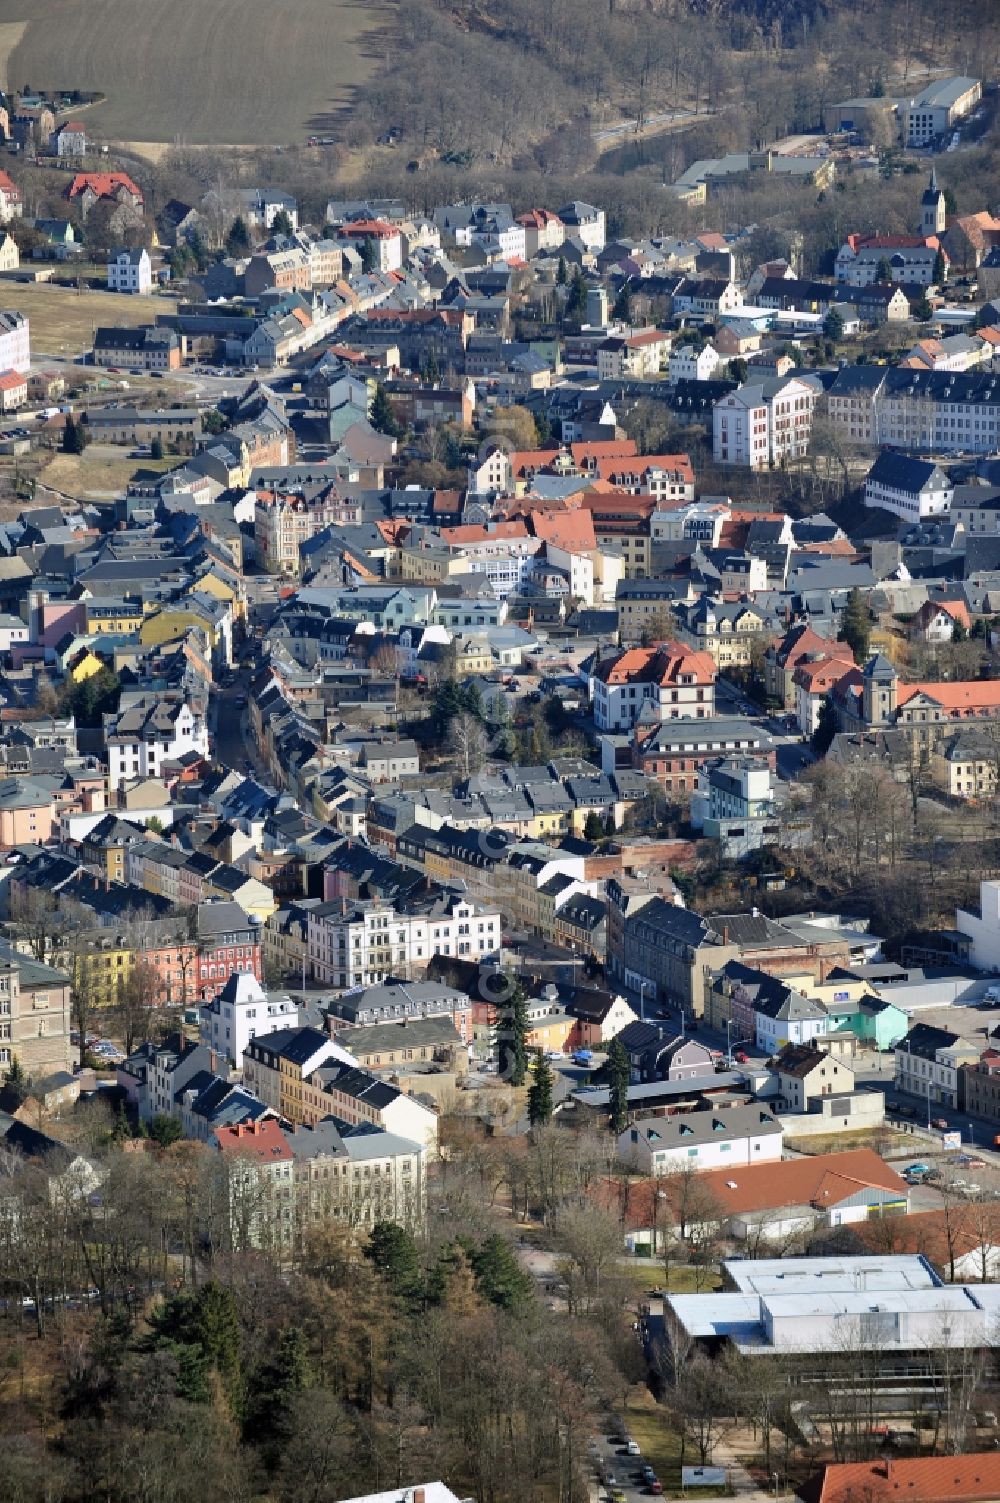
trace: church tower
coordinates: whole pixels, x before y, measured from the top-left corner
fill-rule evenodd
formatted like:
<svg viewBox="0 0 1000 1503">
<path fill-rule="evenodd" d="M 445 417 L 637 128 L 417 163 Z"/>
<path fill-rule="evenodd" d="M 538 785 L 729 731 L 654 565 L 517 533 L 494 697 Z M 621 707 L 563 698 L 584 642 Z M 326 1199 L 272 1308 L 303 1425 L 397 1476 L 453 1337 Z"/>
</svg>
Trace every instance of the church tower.
<svg viewBox="0 0 1000 1503">
<path fill-rule="evenodd" d="M 893 666 L 883 654 L 877 653 L 867 662 L 862 675 L 862 712 L 864 723 L 869 726 L 883 726 L 894 722 L 897 708 L 898 692 L 898 676 Z"/>
<path fill-rule="evenodd" d="M 946 225 L 946 214 L 944 194 L 937 186 L 936 169 L 932 166 L 928 185 L 921 199 L 922 216 L 921 221 L 921 233 L 924 237 L 937 236 L 944 232 Z"/>
</svg>

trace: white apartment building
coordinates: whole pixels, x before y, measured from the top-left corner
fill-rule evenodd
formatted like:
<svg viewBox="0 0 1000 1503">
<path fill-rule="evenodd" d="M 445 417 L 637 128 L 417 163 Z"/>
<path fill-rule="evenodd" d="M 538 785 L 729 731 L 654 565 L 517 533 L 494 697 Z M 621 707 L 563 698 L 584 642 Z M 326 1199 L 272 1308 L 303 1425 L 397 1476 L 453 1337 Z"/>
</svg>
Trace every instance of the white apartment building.
<svg viewBox="0 0 1000 1503">
<path fill-rule="evenodd" d="M 786 377 L 746 383 L 717 402 L 713 410 L 713 458 L 718 463 L 738 465 L 758 470 L 779 466 L 786 461 L 804 457 L 808 453 L 813 413 L 819 392 L 813 382 L 796 377 Z"/>
<path fill-rule="evenodd" d="M 220 1060 L 227 1060 L 232 1068 L 242 1069 L 244 1051 L 251 1039 L 283 1029 L 295 1027 L 298 1023 L 298 1007 L 288 995 L 266 993 L 252 973 L 233 971 L 220 993 L 200 1008 L 200 1041 L 215 1051 Z"/>
<path fill-rule="evenodd" d="M 714 716 L 716 665 L 708 653 L 692 650 L 674 642 L 665 642 L 654 648 L 634 648 L 618 653 L 595 666 L 590 685 L 595 728 L 603 732 L 630 731 L 641 717 L 652 717 L 661 723 L 684 718 L 708 719 Z"/>
<path fill-rule="evenodd" d="M 762 1104 L 729 1107 L 722 1111 L 697 1111 L 639 1120 L 618 1137 L 618 1159 L 640 1172 L 657 1176 L 686 1168 L 701 1170 L 742 1166 L 780 1160 L 782 1154 L 783 1128 L 779 1120 Z"/>
<path fill-rule="evenodd" d="M 452 895 L 430 908 L 403 914 L 381 900 L 336 900 L 319 905 L 308 914 L 308 963 L 311 975 L 319 984 L 340 987 L 371 986 L 392 977 L 423 970 L 433 955 L 446 955 L 475 960 L 499 950 L 501 939 L 500 911 L 480 909 L 467 900 Z"/>
<path fill-rule="evenodd" d="M 159 778 L 164 761 L 175 760 L 191 752 L 207 758 L 210 751 L 207 724 L 203 713 L 183 700 L 141 694 L 120 709 L 116 716 L 105 717 L 105 736 L 109 773 L 109 787 L 116 788 L 129 779 L 140 777 Z"/>
<path fill-rule="evenodd" d="M 963 1065 L 976 1063 L 980 1056 L 980 1047 L 950 1031 L 925 1024 L 916 1024 L 894 1047 L 895 1068 L 894 1083 L 897 1089 L 925 1099 L 929 1118 L 936 1107 L 954 1108 L 958 1106 L 960 1070 Z"/>
<path fill-rule="evenodd" d="M 16 310 L 1 310 L 0 315 L 0 370 L 28 374 L 30 367 L 30 334 L 28 318 Z"/>
<path fill-rule="evenodd" d="M 722 363 L 721 358 L 712 344 L 708 343 L 700 349 L 692 345 L 684 345 L 670 353 L 668 367 L 668 379 L 672 385 L 683 379 L 689 380 L 704 381 L 711 379 Z"/>
<path fill-rule="evenodd" d="M 113 252 L 107 263 L 107 285 L 109 291 L 130 294 L 149 294 L 152 289 L 152 274 L 150 256 L 145 248 L 133 249 L 122 248 Z"/>
</svg>

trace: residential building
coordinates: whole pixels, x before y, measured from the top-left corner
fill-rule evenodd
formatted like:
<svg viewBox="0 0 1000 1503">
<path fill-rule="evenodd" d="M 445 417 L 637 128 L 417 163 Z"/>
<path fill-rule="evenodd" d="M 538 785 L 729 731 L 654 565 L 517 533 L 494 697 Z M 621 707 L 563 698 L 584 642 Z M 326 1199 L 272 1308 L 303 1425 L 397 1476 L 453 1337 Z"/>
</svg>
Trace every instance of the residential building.
<svg viewBox="0 0 1000 1503">
<path fill-rule="evenodd" d="M 980 1058 L 977 1045 L 948 1030 L 918 1022 L 894 1047 L 896 1089 L 924 1099 L 929 1117 L 935 1107 L 956 1108 L 964 1104 L 960 1097 L 960 1082 L 963 1078 L 961 1066 L 973 1064 Z"/>
<path fill-rule="evenodd" d="M 799 621 L 792 625 L 780 640 L 769 645 L 764 657 L 764 677 L 766 697 L 787 711 L 796 707 L 796 690 L 794 675 L 796 668 L 816 655 L 826 655 L 829 649 L 829 640 L 819 635 L 807 621 Z"/>
<path fill-rule="evenodd" d="M 208 729 L 202 710 L 181 698 L 139 693 L 133 698 L 123 697 L 122 709 L 105 720 L 105 742 L 107 751 L 109 786 L 119 788 L 128 780 L 137 777 L 159 777 L 165 761 L 178 761 L 190 753 L 206 758 L 209 754 Z"/>
<path fill-rule="evenodd" d="M 291 998 L 282 994 L 268 994 L 251 973 L 234 971 L 214 999 L 201 1005 L 200 1012 L 200 1039 L 234 1069 L 241 1069 L 244 1051 L 252 1038 L 298 1025 L 298 1008 Z"/>
<path fill-rule="evenodd" d="M 812 736 L 818 727 L 820 714 L 833 689 L 856 670 L 853 658 L 846 647 L 839 653 L 832 643 L 826 650 L 808 654 L 794 670 L 792 677 L 795 693 L 795 712 L 797 725 L 804 736 Z"/>
<path fill-rule="evenodd" d="M 260 233 L 271 231 L 279 214 L 286 215 L 294 232 L 298 227 L 298 214 L 297 203 L 294 197 L 272 190 L 258 188 L 238 189 L 238 211 L 252 231 Z"/>
<path fill-rule="evenodd" d="M 577 200 L 558 208 L 557 215 L 565 230 L 565 238 L 577 238 L 587 250 L 595 254 L 603 250 L 606 242 L 605 211 Z"/>
<path fill-rule="evenodd" d="M 961 1095 L 965 1110 L 975 1117 L 1000 1125 L 1000 1052 L 994 1046 L 985 1050 L 977 1061 L 963 1065 L 961 1069 Z"/>
<path fill-rule="evenodd" d="M 55 145 L 55 154 L 60 158 L 81 158 L 86 155 L 87 145 L 86 128 L 82 121 L 70 120 L 57 127 L 51 138 Z"/>
<path fill-rule="evenodd" d="M 309 1126 L 299 1124 L 284 1134 L 293 1155 L 298 1236 L 305 1237 L 313 1226 L 332 1219 L 355 1230 L 366 1230 L 376 1223 L 389 1221 L 415 1230 L 422 1224 L 425 1206 L 425 1149 L 423 1144 L 384 1130 L 352 1129 L 332 1118 Z"/>
<path fill-rule="evenodd" d="M 131 294 L 148 294 L 152 289 L 152 268 L 148 251 L 143 247 L 136 249 L 121 248 L 113 251 L 107 263 L 107 285 L 109 291 Z"/>
<path fill-rule="evenodd" d="M 55 1071 L 68 1071 L 70 1062 L 70 978 L 62 972 L 17 951 L 5 941 L 0 941 L 0 1067 L 6 1072 L 15 1057 L 28 1077 L 39 1079 Z"/>
<path fill-rule="evenodd" d="M 193 980 L 196 997 L 203 1002 L 214 997 L 222 986 L 233 976 L 250 978 L 257 983 L 262 982 L 262 924 L 257 917 L 251 918 L 241 902 L 216 894 L 202 894 L 202 900 L 192 899 L 198 902 L 195 924 L 197 949 L 196 970 Z M 234 869 L 212 861 L 203 876 L 207 884 L 229 878 Z"/>
<path fill-rule="evenodd" d="M 99 327 L 95 330 L 92 357 L 95 365 L 134 368 L 146 371 L 161 371 L 181 369 L 182 361 L 181 344 L 177 334 L 171 329 L 149 326 L 127 328 L 117 327 Z"/>
<path fill-rule="evenodd" d="M 621 1161 L 637 1172 L 656 1176 L 667 1175 L 686 1169 L 707 1170 L 721 1166 L 736 1168 L 761 1163 L 779 1161 L 782 1153 L 783 1129 L 779 1120 L 765 1107 L 756 1104 L 715 1108 L 707 1103 L 706 1108 L 638 1120 L 618 1137 L 618 1151 Z"/>
<path fill-rule="evenodd" d="M 814 1100 L 834 1095 L 850 1093 L 854 1088 L 854 1072 L 847 1064 L 819 1046 L 814 1036 L 809 1044 L 789 1044 L 783 1047 L 771 1063 L 778 1080 L 780 1099 L 784 1109 L 794 1112 L 808 1112 Z"/>
<path fill-rule="evenodd" d="M 946 472 L 932 462 L 890 450 L 883 450 L 865 479 L 864 502 L 867 507 L 886 510 L 906 521 L 916 521 L 948 513 L 955 490 Z"/>
<path fill-rule="evenodd" d="M 717 463 L 740 465 L 755 469 L 768 469 L 805 456 L 809 446 L 813 413 L 819 392 L 812 380 L 795 376 L 749 382 L 718 400 L 713 407 L 713 457 Z"/>
<path fill-rule="evenodd" d="M 437 981 L 390 982 L 352 989 L 327 1002 L 327 1025 L 330 1031 L 339 1035 L 343 1029 L 428 1018 L 441 1018 L 451 1021 L 457 1033 L 469 1044 L 472 1040 L 472 1002 L 465 992 Z"/>
<path fill-rule="evenodd" d="M 754 1037 L 757 1048 L 768 1054 L 775 1054 L 789 1045 L 798 1046 L 805 1045 L 829 1032 L 830 1019 L 826 1007 L 819 1001 L 804 995 L 792 986 L 779 982 L 773 987 L 764 987 L 751 1004 Z M 733 1011 L 734 1017 L 740 1017 L 740 1009 L 734 1006 Z"/>
<path fill-rule="evenodd" d="M 364 255 L 369 258 L 373 270 L 385 274 L 398 270 L 402 264 L 402 237 L 398 227 L 377 219 L 361 219 L 340 225 L 336 232 L 339 239 L 347 243 L 361 248 Z"/>
<path fill-rule="evenodd" d="M 676 642 L 664 642 L 653 648 L 632 648 L 595 663 L 590 682 L 594 720 L 597 731 L 629 731 L 639 723 L 653 725 L 684 718 L 709 719 L 714 715 L 716 666 L 709 653 L 691 650 Z"/>
<path fill-rule="evenodd" d="M 278 1122 L 271 1118 L 261 1118 L 218 1128 L 214 1135 L 214 1144 L 225 1165 L 231 1240 L 235 1250 L 268 1249 L 282 1251 L 291 1248 L 295 1234 L 295 1211 L 294 1158 L 286 1136 Z"/>
<path fill-rule="evenodd" d="M 739 945 L 729 942 L 727 929 L 717 930 L 713 922 L 654 894 L 632 892 L 625 883 L 611 878 L 607 884 L 608 918 L 608 970 L 612 979 L 650 1002 L 679 1008 L 689 1016 L 700 1017 L 704 1014 L 710 969 L 720 967 L 739 953 Z"/>
<path fill-rule="evenodd" d="M 0 412 L 5 413 L 16 411 L 26 405 L 28 398 L 28 380 L 27 375 L 11 371 L 5 371 L 0 374 Z"/>
<path fill-rule="evenodd" d="M 669 358 L 668 377 L 672 385 L 681 380 L 707 381 L 713 378 L 722 363 L 720 356 L 710 341 L 699 348 L 693 345 L 687 344 L 671 351 Z"/>
<path fill-rule="evenodd" d="M 500 913 L 495 909 L 485 909 L 453 893 L 407 912 L 381 900 L 335 901 L 312 908 L 308 915 L 309 973 L 322 984 L 339 987 L 367 987 L 400 975 L 424 970 L 434 954 L 476 959 L 496 951 L 500 944 Z"/>
<path fill-rule="evenodd" d="M 776 804 L 774 775 L 766 762 L 745 758 L 720 758 L 702 764 L 699 770 L 697 790 L 691 801 L 690 818 L 695 828 L 702 830 L 706 838 L 719 842 L 722 855 L 730 859 L 738 859 L 764 847 L 781 843 L 782 828 Z"/>
<path fill-rule="evenodd" d="M 695 1216 L 710 1214 L 711 1223 L 739 1243 L 749 1246 L 757 1268 L 770 1261 L 761 1257 L 771 1243 L 780 1246 L 795 1236 L 846 1224 L 883 1233 L 882 1218 L 891 1215 L 906 1225 L 909 1194 L 906 1182 L 870 1148 L 812 1155 L 803 1154 L 778 1162 L 746 1165 L 737 1177 L 729 1167 L 707 1170 L 699 1175 Z M 681 1224 L 684 1235 L 696 1239 L 703 1225 L 684 1204 L 683 1176 L 630 1184 L 624 1207 L 618 1182 L 603 1182 L 596 1197 L 601 1205 L 621 1206 L 629 1250 L 656 1257 Z M 855 1273 L 859 1259 L 848 1258 L 847 1269 Z"/>
<path fill-rule="evenodd" d="M 637 726 L 631 739 L 610 736 L 601 738 L 603 763 L 608 771 L 622 763 L 656 779 L 668 794 L 691 794 L 696 788 L 699 768 L 706 762 L 727 754 L 746 755 L 765 761 L 773 770 L 776 757 L 775 745 L 768 731 L 753 722 L 735 717 L 714 717 L 702 723 L 690 720 L 664 723 L 648 729 L 642 725 Z"/>
<path fill-rule="evenodd" d="M 26 376 L 29 372 L 31 360 L 30 345 L 30 330 L 28 317 L 15 310 L 2 310 L 0 314 L 0 371 L 13 371 Z"/>
<path fill-rule="evenodd" d="M 839 371 L 826 393 L 827 415 L 841 437 L 850 444 L 875 446 L 879 429 L 877 411 L 879 398 L 886 384 L 887 367 L 880 365 L 845 365 Z"/>
<path fill-rule="evenodd" d="M 15 184 L 6 171 L 0 170 L 0 224 L 8 224 L 10 220 L 23 214 L 23 195 L 19 186 Z"/>
</svg>

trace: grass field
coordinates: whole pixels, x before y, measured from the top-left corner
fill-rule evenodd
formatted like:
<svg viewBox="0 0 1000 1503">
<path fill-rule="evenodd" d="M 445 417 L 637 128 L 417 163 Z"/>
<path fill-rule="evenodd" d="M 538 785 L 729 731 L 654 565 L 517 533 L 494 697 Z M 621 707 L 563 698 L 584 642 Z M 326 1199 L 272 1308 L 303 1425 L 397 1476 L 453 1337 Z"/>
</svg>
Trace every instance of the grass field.
<svg viewBox="0 0 1000 1503">
<path fill-rule="evenodd" d="M 46 355 L 75 355 L 91 348 L 96 325 L 118 325 L 131 326 L 153 322 L 156 314 L 175 311 L 176 300 L 158 295 L 146 297 L 86 290 L 82 292 L 66 287 L 43 283 L 11 283 L 0 284 L 0 305 L 23 312 L 29 318 L 33 364 Z"/>
<path fill-rule="evenodd" d="M 129 458 L 127 449 L 123 448 L 112 454 L 105 446 L 86 450 L 83 455 L 71 455 L 58 452 L 39 470 L 38 482 L 63 494 L 83 499 L 99 500 L 123 494 L 130 479 L 140 471 L 147 475 L 163 473 L 180 462 L 176 456 L 166 457 L 161 461 Z"/>
<path fill-rule="evenodd" d="M 88 129 L 107 139 L 245 145 L 294 142 L 323 127 L 381 62 L 385 48 L 379 33 L 388 16 L 380 5 L 353 0 L 162 0 L 0 0 L 0 64 L 6 51 L 8 85 L 101 91 L 107 100 L 87 112 Z"/>
</svg>

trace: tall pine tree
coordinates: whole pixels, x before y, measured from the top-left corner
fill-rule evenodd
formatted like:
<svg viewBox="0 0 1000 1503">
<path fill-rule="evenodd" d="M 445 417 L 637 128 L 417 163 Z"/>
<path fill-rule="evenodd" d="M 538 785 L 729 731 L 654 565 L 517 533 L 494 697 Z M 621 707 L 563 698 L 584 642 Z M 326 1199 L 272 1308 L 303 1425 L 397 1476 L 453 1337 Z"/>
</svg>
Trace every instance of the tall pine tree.
<svg viewBox="0 0 1000 1503">
<path fill-rule="evenodd" d="M 839 639 L 847 643 L 851 649 L 857 664 L 861 665 L 866 661 L 869 653 L 870 635 L 870 619 L 867 604 L 858 588 L 854 587 L 849 594 L 842 617 Z"/>
<path fill-rule="evenodd" d="M 528 1022 L 525 993 L 519 980 L 508 977 L 511 984 L 511 990 L 506 1000 L 499 1008 L 498 1038 L 499 1042 L 499 1076 L 510 1085 L 521 1086 L 524 1082 L 527 1070 L 527 1044 Z"/>
<path fill-rule="evenodd" d="M 532 1127 L 544 1126 L 551 1120 L 553 1109 L 553 1076 L 551 1068 L 540 1048 L 536 1053 L 533 1082 L 529 1088 L 527 1102 L 529 1122 Z"/>
<path fill-rule="evenodd" d="M 609 1046 L 606 1067 L 610 1090 L 610 1113 L 612 1130 L 617 1134 L 623 1132 L 627 1124 L 628 1110 L 628 1090 L 630 1082 L 630 1065 L 628 1055 L 620 1039 L 616 1036 Z"/>
</svg>

